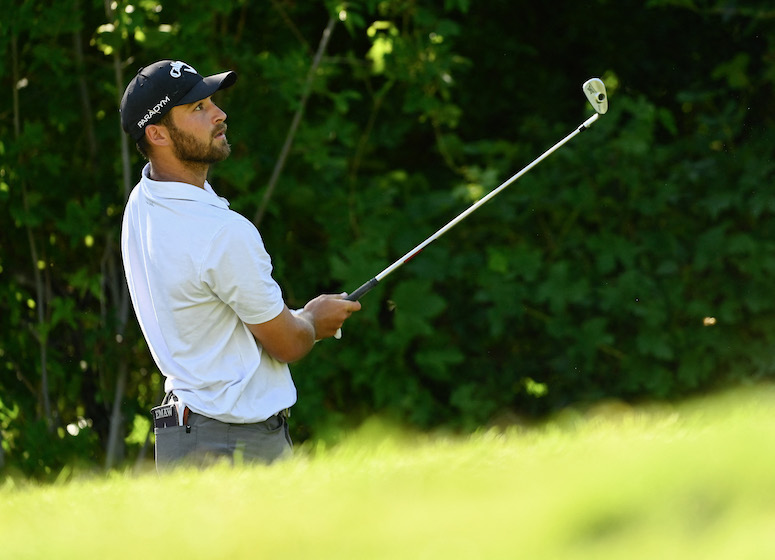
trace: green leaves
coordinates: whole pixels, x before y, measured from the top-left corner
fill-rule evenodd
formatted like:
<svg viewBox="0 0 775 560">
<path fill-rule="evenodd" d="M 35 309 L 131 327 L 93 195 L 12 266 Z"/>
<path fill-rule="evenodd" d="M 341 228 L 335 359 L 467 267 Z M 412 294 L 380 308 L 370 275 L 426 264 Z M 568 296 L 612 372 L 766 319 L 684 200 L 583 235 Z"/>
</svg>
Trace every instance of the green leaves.
<svg viewBox="0 0 775 560">
<path fill-rule="evenodd" d="M 610 110 L 602 119 L 375 288 L 345 327 L 343 341 L 319 343 L 310 357 L 292 367 L 301 395 L 293 423 L 301 440 L 379 411 L 419 426 L 477 427 L 499 414 L 542 415 L 576 402 L 601 398 L 679 397 L 723 383 L 775 376 L 775 301 L 770 294 L 775 265 L 774 123 L 772 114 L 774 37 L 767 26 L 769 6 L 679 1 L 516 4 L 451 0 L 431 5 L 401 0 L 357 0 L 327 3 L 142 0 L 105 3 L 4 3 L 0 68 L 0 201 L 3 241 L 0 245 L 0 395 L 0 426 L 8 463 L 37 475 L 62 465 L 58 453 L 74 443 L 87 456 L 101 458 L 117 371 L 126 364 L 129 381 L 122 411 L 129 419 L 144 413 L 160 392 L 161 380 L 125 299 L 117 236 L 124 200 L 116 70 L 125 84 L 138 67 L 161 58 L 184 58 L 205 74 L 233 67 L 240 75 L 237 86 L 217 94 L 216 101 L 228 114 L 232 157 L 212 169 L 211 182 L 245 217 L 254 217 L 297 110 L 327 17 L 337 17 L 326 51 L 311 79 L 310 95 L 261 230 L 289 305 L 300 306 L 319 293 L 351 292 L 547 149 L 591 114 L 578 86 L 595 74 L 609 86 Z M 52 398 L 54 431 L 41 421 L 44 371 Z M 128 456 L 140 452 L 141 425 L 132 433 Z M 144 163 L 130 147 L 131 183 Z M 88 418 L 76 441 L 64 428 Z"/>
<path fill-rule="evenodd" d="M 433 292 L 430 282 L 424 281 L 407 281 L 399 284 L 393 292 L 392 297 L 395 319 L 395 329 L 400 333 L 404 340 L 409 341 L 419 337 L 431 336 L 435 330 L 432 326 L 431 320 L 438 316 L 446 306 L 445 300 Z"/>
</svg>

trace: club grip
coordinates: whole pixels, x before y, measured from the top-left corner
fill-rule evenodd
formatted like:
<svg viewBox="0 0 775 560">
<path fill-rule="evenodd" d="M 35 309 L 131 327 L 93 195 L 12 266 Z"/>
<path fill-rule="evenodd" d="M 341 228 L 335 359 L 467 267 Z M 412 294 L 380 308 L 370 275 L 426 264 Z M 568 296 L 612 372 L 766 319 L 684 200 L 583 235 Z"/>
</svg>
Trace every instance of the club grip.
<svg viewBox="0 0 775 560">
<path fill-rule="evenodd" d="M 375 278 L 373 278 L 368 281 L 362 285 L 353 292 L 347 295 L 344 299 L 350 301 L 357 301 L 364 295 L 376 286 L 379 281 Z"/>
</svg>

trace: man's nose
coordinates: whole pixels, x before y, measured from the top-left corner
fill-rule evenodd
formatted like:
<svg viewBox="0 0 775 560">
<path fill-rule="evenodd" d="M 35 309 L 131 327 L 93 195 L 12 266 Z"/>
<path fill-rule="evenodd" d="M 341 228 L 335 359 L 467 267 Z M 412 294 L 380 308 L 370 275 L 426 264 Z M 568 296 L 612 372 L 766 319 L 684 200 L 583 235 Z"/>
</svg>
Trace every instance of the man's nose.
<svg viewBox="0 0 775 560">
<path fill-rule="evenodd" d="M 213 104 L 214 110 L 213 118 L 213 122 L 218 123 L 226 120 L 227 116 L 227 114 L 215 104 Z"/>
</svg>

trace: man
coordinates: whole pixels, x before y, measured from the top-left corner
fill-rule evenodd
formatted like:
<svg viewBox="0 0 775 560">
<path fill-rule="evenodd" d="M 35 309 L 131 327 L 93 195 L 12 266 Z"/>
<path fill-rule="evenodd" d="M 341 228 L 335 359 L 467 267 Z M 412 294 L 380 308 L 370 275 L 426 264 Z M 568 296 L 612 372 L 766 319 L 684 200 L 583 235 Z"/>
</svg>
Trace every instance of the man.
<svg viewBox="0 0 775 560">
<path fill-rule="evenodd" d="M 271 462 L 289 453 L 293 445 L 288 434 L 287 411 L 296 401 L 296 392 L 287 363 L 302 359 L 318 340 L 332 336 L 361 304 L 344 300 L 341 295 L 321 295 L 307 303 L 302 310 L 291 312 L 283 301 L 280 288 L 271 276 L 272 266 L 258 231 L 246 218 L 230 210 L 227 200 L 217 195 L 207 180 L 209 166 L 225 159 L 231 151 L 226 136 L 226 114 L 211 100 L 214 92 L 234 85 L 237 75 L 230 71 L 204 78 L 185 62 L 165 60 L 143 67 L 127 86 L 120 105 L 122 126 L 149 161 L 128 200 L 123 218 L 121 242 L 125 273 L 136 315 L 156 364 L 165 378 L 166 400 L 154 410 L 157 469 L 182 463 L 201 465 L 215 459 Z"/>
</svg>

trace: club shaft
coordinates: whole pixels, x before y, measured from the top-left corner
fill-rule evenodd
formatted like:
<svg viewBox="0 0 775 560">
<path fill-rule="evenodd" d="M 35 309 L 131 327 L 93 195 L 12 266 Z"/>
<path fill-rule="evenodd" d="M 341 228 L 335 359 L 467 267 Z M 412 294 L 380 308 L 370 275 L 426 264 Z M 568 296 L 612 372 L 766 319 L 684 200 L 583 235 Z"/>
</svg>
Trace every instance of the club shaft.
<svg viewBox="0 0 775 560">
<path fill-rule="evenodd" d="M 357 301 L 386 277 L 415 257 L 434 241 L 443 235 L 480 207 L 524 175 L 558 149 L 578 134 L 588 128 L 599 118 L 600 114 L 596 113 L 571 133 L 547 150 L 532 162 L 499 186 L 477 201 L 440 229 L 377 275 L 363 284 L 344 299 L 352 301 Z"/>
</svg>

